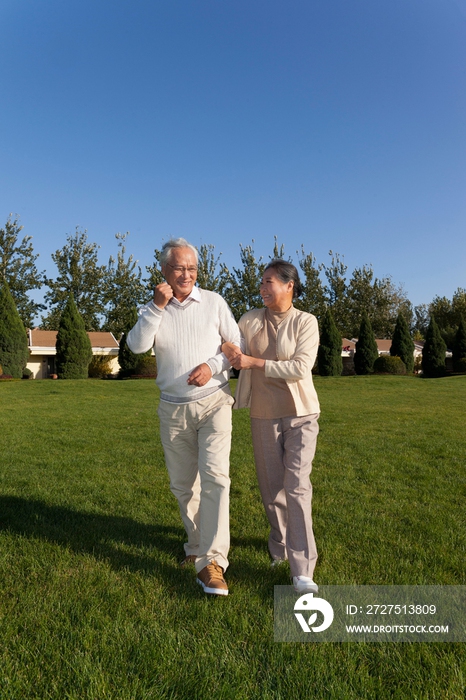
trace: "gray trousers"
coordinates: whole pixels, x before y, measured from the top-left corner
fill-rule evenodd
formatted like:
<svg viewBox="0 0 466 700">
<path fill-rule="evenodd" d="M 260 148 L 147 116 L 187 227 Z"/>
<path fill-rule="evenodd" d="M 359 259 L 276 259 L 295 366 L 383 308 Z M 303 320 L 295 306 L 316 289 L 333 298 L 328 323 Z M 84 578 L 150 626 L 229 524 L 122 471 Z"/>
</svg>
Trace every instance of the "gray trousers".
<svg viewBox="0 0 466 700">
<path fill-rule="evenodd" d="M 291 576 L 306 576 L 312 578 L 317 558 L 317 551 L 312 526 L 312 488 L 310 477 L 319 429 L 318 422 L 319 414 L 313 414 L 301 417 L 289 417 L 277 419 L 265 419 L 251 418 L 252 437 L 258 481 L 262 499 L 271 529 L 268 545 L 271 556 L 275 559 L 289 559 Z"/>
</svg>

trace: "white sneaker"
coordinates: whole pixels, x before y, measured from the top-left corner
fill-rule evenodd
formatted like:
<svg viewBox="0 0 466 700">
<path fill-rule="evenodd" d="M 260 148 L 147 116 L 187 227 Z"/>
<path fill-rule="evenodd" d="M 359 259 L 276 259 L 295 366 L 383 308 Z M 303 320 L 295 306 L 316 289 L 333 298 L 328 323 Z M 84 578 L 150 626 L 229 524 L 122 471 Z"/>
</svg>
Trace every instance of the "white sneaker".
<svg viewBox="0 0 466 700">
<path fill-rule="evenodd" d="M 294 590 L 299 593 L 311 592 L 318 593 L 318 588 L 317 584 L 315 584 L 311 578 L 303 576 L 293 577 L 293 582 Z"/>
</svg>

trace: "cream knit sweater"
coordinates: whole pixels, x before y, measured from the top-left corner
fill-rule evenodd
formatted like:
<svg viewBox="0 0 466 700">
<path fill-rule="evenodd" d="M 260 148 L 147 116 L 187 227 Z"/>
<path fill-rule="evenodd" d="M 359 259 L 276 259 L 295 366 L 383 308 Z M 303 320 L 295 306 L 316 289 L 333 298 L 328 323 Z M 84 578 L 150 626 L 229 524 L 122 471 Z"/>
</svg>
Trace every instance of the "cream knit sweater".
<svg viewBox="0 0 466 700">
<path fill-rule="evenodd" d="M 240 331 L 228 306 L 219 294 L 195 287 L 189 297 L 182 303 L 172 298 L 165 308 L 160 310 L 152 301 L 140 309 L 138 321 L 128 334 L 127 345 L 133 353 L 143 353 L 153 347 L 156 355 L 157 365 L 157 384 L 161 391 L 161 399 L 177 403 L 187 403 L 196 401 L 214 392 L 228 381 L 229 362 L 221 350 L 222 343 L 228 341 L 240 346 Z M 207 363 L 211 369 L 212 376 L 208 383 L 202 387 L 187 384 L 187 379 L 192 370 L 202 363 Z"/>
</svg>

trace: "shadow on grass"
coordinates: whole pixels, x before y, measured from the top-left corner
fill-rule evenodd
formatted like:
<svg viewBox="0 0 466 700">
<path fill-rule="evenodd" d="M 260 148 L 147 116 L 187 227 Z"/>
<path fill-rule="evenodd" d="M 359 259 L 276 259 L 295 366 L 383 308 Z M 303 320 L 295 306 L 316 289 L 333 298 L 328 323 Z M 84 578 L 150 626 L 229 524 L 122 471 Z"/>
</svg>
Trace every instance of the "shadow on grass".
<svg viewBox="0 0 466 700">
<path fill-rule="evenodd" d="M 69 548 L 75 553 L 92 555 L 97 559 L 106 560 L 113 569 L 127 569 L 131 571 L 142 571 L 148 573 L 165 569 L 172 570 L 178 567 L 178 562 L 172 566 L 161 561 L 167 557 L 158 554 L 174 556 L 178 560 L 182 556 L 184 529 L 158 524 L 151 525 L 140 523 L 130 518 L 81 512 L 66 507 L 47 504 L 41 501 L 12 496 L 0 496 L 0 529 L 29 537 L 34 537 Z"/>
<path fill-rule="evenodd" d="M 31 538 L 35 538 L 70 549 L 73 553 L 91 555 L 97 560 L 106 561 L 113 570 L 124 570 L 158 576 L 177 589 L 179 594 L 188 593 L 190 589 L 198 590 L 193 577 L 180 576 L 179 560 L 183 556 L 184 528 L 158 524 L 144 524 L 129 518 L 78 511 L 68 507 L 48 504 L 42 501 L 14 496 L 0 496 L 0 530 Z M 286 570 L 272 571 L 269 565 L 250 561 L 248 556 L 242 556 L 245 550 L 266 550 L 266 541 L 259 538 L 233 537 L 229 581 L 234 584 L 252 588 L 264 601 L 273 598 L 273 585 L 289 583 Z"/>
</svg>

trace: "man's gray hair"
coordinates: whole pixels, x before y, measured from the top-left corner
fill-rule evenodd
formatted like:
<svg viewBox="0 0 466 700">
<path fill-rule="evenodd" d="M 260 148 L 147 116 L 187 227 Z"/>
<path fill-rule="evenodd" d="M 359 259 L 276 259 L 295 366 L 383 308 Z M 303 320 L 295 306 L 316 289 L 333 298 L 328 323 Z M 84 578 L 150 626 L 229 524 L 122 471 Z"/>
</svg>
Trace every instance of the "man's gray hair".
<svg viewBox="0 0 466 700">
<path fill-rule="evenodd" d="M 198 252 L 196 248 L 185 239 L 180 237 L 181 238 L 171 239 L 163 244 L 161 251 L 160 258 L 160 262 L 161 266 L 165 266 L 169 261 L 171 257 L 172 250 L 176 248 L 188 248 L 195 254 L 196 264 L 198 260 Z"/>
</svg>

